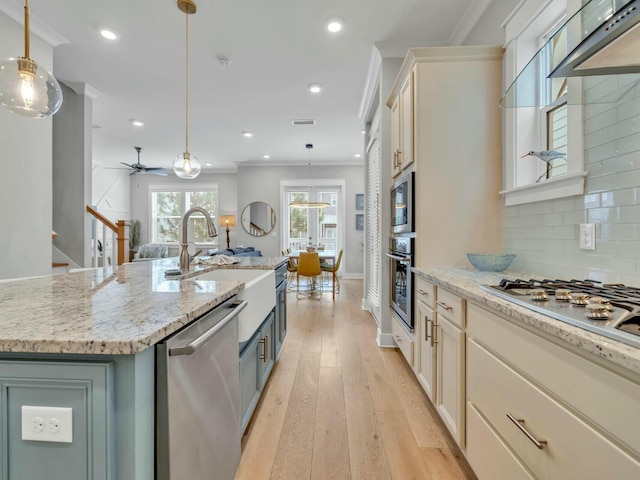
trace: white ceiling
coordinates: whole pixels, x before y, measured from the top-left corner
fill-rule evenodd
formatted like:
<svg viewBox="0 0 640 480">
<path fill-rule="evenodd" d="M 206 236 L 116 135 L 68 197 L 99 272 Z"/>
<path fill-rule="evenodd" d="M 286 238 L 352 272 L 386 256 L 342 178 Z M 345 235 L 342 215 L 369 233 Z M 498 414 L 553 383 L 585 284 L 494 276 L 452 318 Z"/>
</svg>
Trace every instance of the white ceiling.
<svg viewBox="0 0 640 480">
<path fill-rule="evenodd" d="M 362 128 L 364 121 L 358 117 L 374 45 L 404 53 L 408 47 L 451 44 L 455 38 L 461 38 L 492 0 L 227 0 L 196 0 L 199 12 L 189 17 L 190 47 L 190 109 L 189 150 L 212 169 L 235 169 L 239 163 L 292 164 L 296 163 L 329 164 L 362 163 L 353 156 L 364 151 Z M 173 157 L 185 149 L 185 15 L 177 9 L 175 0 L 29 0 L 35 27 L 40 20 L 69 42 L 54 48 L 54 75 L 64 83 L 85 83 L 100 93 L 93 103 L 94 127 L 93 144 L 94 160 L 103 163 L 136 161 L 134 146 L 142 146 L 142 164 L 170 168 Z M 333 35 L 324 28 L 325 20 L 336 15 L 346 21 L 343 31 Z M 116 42 L 103 39 L 97 31 L 107 26 L 121 36 Z M 0 10 L 22 8 L 23 0 L 0 0 Z M 316 119 L 316 126 L 291 126 L 291 119 Z M 309 83 L 321 83 L 324 88 L 319 95 L 311 95 L 306 88 Z M 217 55 L 229 57 L 231 64 L 225 67 L 218 63 Z M 134 127 L 129 119 L 144 120 L 144 127 Z M 254 138 L 243 138 L 242 131 L 254 131 Z M 311 153 L 305 149 L 306 142 L 315 144 Z M 270 154 L 270 160 L 263 160 L 263 154 Z"/>
</svg>

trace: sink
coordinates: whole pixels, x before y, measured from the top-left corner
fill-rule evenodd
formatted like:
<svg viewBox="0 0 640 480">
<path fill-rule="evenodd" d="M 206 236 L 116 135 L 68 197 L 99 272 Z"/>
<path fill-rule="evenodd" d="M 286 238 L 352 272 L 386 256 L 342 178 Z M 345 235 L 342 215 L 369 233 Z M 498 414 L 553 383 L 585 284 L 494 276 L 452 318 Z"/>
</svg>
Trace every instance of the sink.
<svg viewBox="0 0 640 480">
<path fill-rule="evenodd" d="M 218 269 L 198 275 L 194 280 L 219 281 L 237 281 L 245 283 L 245 288 L 238 294 L 238 298 L 246 300 L 249 304 L 239 315 L 239 344 L 249 340 L 276 304 L 275 283 L 275 270 L 227 269 Z"/>
</svg>

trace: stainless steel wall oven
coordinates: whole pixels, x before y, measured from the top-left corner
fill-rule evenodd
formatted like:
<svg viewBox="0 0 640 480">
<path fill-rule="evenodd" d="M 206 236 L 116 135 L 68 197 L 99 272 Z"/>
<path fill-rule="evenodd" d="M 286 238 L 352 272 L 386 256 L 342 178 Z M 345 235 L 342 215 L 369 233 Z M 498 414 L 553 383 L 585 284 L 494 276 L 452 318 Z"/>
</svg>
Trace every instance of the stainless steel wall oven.
<svg viewBox="0 0 640 480">
<path fill-rule="evenodd" d="M 390 238 L 390 251 L 386 255 L 390 260 L 390 306 L 393 311 L 406 325 L 412 332 L 414 328 L 413 315 L 412 282 L 412 276 L 411 267 L 413 264 L 413 253 L 414 239 L 406 236 L 395 236 Z"/>
</svg>

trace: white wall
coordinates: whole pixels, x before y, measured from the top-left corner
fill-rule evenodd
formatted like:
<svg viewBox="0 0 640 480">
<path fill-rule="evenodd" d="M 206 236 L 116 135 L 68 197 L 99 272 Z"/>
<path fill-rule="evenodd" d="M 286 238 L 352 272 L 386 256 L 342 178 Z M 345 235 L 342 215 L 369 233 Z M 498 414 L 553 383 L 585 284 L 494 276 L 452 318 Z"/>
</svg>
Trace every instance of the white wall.
<svg viewBox="0 0 640 480">
<path fill-rule="evenodd" d="M 500 26 L 506 19 L 520 2 L 522 0 L 493 0 L 488 6 L 464 40 L 463 45 L 503 45 L 505 40 L 504 30 Z"/>
<path fill-rule="evenodd" d="M 272 206 L 276 212 L 276 225 L 272 233 L 264 237 L 254 237 L 245 232 L 241 226 L 238 230 L 238 244 L 254 247 L 266 256 L 279 256 L 282 249 L 281 232 L 280 180 L 319 178 L 345 179 L 345 219 L 346 231 L 343 262 L 344 276 L 362 276 L 364 265 L 364 253 L 363 249 L 364 231 L 355 231 L 355 194 L 365 192 L 364 165 L 356 166 L 331 166 L 315 166 L 312 170 L 307 166 L 239 166 L 237 175 L 238 193 L 238 208 L 240 212 L 253 201 L 262 201 Z"/>
<path fill-rule="evenodd" d="M 12 278 L 51 274 L 52 243 L 51 239 L 52 219 L 52 118 L 36 120 L 14 114 L 0 106 L 0 159 L 3 165 L 0 177 L 0 223 L 2 230 L 0 237 L 0 278 Z M 0 13 L 0 59 L 24 55 L 24 31 L 22 26 Z M 52 70 L 52 47 L 31 34 L 31 57 L 48 70 Z"/>
<path fill-rule="evenodd" d="M 131 204 L 130 178 L 128 170 L 121 170 L 104 167 L 111 167 L 111 165 L 105 165 L 99 162 L 94 161 L 92 165 L 92 198 L 91 205 L 96 206 L 98 211 L 114 223 L 120 220 L 131 220 L 130 210 Z"/>
</svg>

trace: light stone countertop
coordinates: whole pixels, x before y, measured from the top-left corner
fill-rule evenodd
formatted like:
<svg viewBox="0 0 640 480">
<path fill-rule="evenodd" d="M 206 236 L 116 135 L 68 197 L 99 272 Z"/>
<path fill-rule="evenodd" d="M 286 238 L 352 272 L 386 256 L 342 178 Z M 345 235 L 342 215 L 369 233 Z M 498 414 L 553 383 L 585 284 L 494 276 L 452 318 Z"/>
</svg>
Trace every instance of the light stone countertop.
<svg viewBox="0 0 640 480">
<path fill-rule="evenodd" d="M 513 319 L 514 323 L 520 322 L 566 342 L 580 349 L 607 360 L 640 375 L 640 349 L 625 344 L 602 336 L 523 307 L 481 290 L 479 285 L 486 285 L 497 284 L 502 278 L 519 279 L 542 278 L 536 275 L 513 271 L 496 272 L 481 272 L 471 268 L 453 267 L 437 267 L 421 268 L 413 267 L 412 271 L 421 278 L 467 298 L 475 303 L 496 311 Z"/>
<path fill-rule="evenodd" d="M 70 273 L 0 282 L 0 352 L 94 354 L 134 354 L 145 350 L 242 290 L 244 283 L 232 281 L 227 282 L 199 280 L 195 274 L 220 268 L 273 269 L 288 260 L 281 257 L 243 257 L 240 263 L 221 267 L 215 266 L 198 267 L 196 271 L 180 277 L 165 277 L 164 270 L 177 267 L 178 259 L 174 258 L 126 264 L 116 268 L 111 267 L 91 269 Z"/>
</svg>

